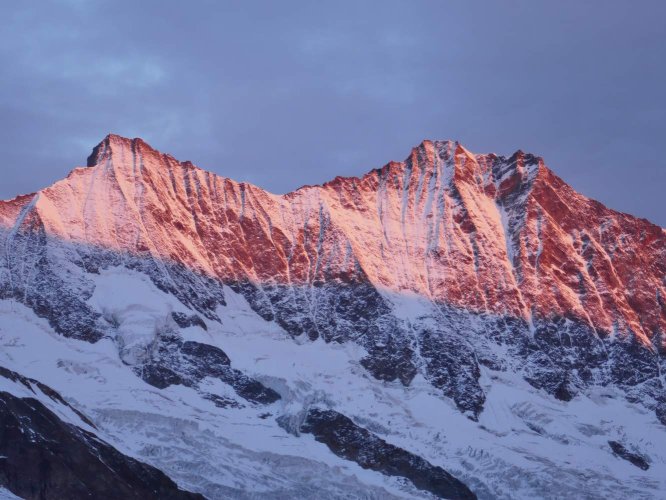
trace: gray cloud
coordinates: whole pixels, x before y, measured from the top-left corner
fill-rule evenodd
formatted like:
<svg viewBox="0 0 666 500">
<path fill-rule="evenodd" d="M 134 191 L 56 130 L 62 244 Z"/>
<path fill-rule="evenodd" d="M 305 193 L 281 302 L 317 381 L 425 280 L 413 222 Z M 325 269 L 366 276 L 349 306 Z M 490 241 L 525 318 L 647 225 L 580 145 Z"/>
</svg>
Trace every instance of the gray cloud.
<svg viewBox="0 0 666 500">
<path fill-rule="evenodd" d="M 508 154 L 519 148 L 544 156 L 550 167 L 579 190 L 611 206 L 666 225 L 666 204 L 662 196 L 666 181 L 662 148 L 666 114 L 665 19 L 666 5 L 660 0 L 627 1 L 619 0 L 536 2 L 529 0 L 470 2 L 421 1 L 343 2 L 71 1 L 1 3 L 0 54 L 0 142 L 5 162 L 0 198 L 44 187 L 84 162 L 89 150 L 108 132 L 142 137 L 156 147 L 226 176 L 247 180 L 278 193 L 341 175 L 361 174 L 392 159 L 402 159 L 424 138 L 459 139 L 472 151 Z"/>
</svg>

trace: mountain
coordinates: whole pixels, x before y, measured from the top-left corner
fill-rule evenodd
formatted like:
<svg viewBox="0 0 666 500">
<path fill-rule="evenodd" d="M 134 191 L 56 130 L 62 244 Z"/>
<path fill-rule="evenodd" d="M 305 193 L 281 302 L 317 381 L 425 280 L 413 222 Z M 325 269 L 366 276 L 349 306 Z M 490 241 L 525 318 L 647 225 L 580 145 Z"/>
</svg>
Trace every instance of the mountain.
<svg viewBox="0 0 666 500">
<path fill-rule="evenodd" d="M 216 175 L 156 151 L 141 140 L 110 135 L 94 148 L 87 165 L 38 193 L 0 202 L 0 364 L 12 373 L 49 386 L 93 425 L 65 419 L 59 425 L 92 435 L 125 461 L 167 475 L 182 491 L 214 498 L 406 498 L 658 497 L 664 489 L 666 403 L 664 354 L 666 347 L 666 231 L 648 221 L 619 213 L 579 194 L 548 169 L 541 158 L 519 151 L 510 157 L 473 154 L 456 142 L 423 141 L 404 162 L 390 163 L 359 178 L 337 178 L 320 186 L 306 186 L 282 196 Z M 0 485 L 21 496 L 6 470 L 16 466 L 0 460 Z M 0 391 L 13 399 L 12 412 L 29 400 L 12 384 Z M 75 446 L 61 432 L 47 439 Z M 50 480 L 36 472 L 33 482 L 48 485 Z M 45 485 L 46 498 L 58 496 Z"/>
</svg>

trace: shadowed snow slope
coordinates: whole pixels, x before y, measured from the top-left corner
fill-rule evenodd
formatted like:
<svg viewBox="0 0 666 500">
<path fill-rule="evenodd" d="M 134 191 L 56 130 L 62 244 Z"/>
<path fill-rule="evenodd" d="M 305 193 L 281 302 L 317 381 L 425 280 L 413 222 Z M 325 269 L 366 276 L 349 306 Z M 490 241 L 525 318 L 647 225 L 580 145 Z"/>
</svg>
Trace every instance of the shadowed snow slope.
<svg viewBox="0 0 666 500">
<path fill-rule="evenodd" d="M 281 196 L 207 172 L 156 151 L 141 140 L 109 135 L 93 150 L 87 165 L 40 192 L 0 203 L 0 365 L 49 384 L 93 420 L 98 437 L 126 454 L 161 469 L 183 488 L 212 498 L 351 497 L 477 496 L 487 498 L 658 496 L 664 488 L 666 399 L 663 383 L 666 321 L 666 231 L 644 220 L 616 212 L 575 192 L 547 168 L 541 158 L 520 151 L 509 157 L 472 154 L 457 143 L 423 141 L 404 162 L 393 162 L 360 178 L 341 178 Z M 313 414 L 340 428 L 318 432 Z"/>
</svg>

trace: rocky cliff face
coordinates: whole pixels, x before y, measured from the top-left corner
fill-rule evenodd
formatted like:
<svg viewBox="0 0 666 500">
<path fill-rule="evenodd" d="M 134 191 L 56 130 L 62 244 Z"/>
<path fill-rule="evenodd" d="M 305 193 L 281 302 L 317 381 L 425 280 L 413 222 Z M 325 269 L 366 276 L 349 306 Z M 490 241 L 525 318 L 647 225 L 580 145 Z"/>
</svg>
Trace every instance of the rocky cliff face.
<svg viewBox="0 0 666 500">
<path fill-rule="evenodd" d="M 57 392 L 40 382 L 0 367 L 0 378 L 2 383 L 16 385 L 12 392 L 0 391 L 0 452 L 2 456 L 0 463 L 0 483 L 21 497 L 30 499 L 55 498 L 103 498 L 201 500 L 202 496 L 179 490 L 173 482 L 160 471 L 122 454 L 106 443 L 100 440 L 92 433 L 63 420 L 37 398 L 39 394 L 61 410 L 70 411 L 80 419 L 78 423 L 95 428 L 90 420 L 65 402 Z M 17 388 L 28 395 L 20 397 L 15 394 Z"/>
<path fill-rule="evenodd" d="M 483 387 L 482 372 L 514 374 L 560 401 L 569 401 L 595 387 L 615 387 L 631 401 L 651 411 L 666 426 L 666 397 L 662 374 L 666 341 L 666 231 L 644 220 L 616 212 L 575 192 L 546 167 L 542 159 L 519 151 L 510 157 L 472 154 L 458 143 L 424 141 L 402 162 L 393 162 L 360 178 L 338 178 L 321 186 L 307 186 L 281 196 L 207 172 L 154 150 L 141 140 L 109 135 L 94 149 L 86 167 L 74 169 L 67 178 L 35 194 L 0 203 L 0 297 L 24 304 L 62 336 L 92 343 L 111 338 L 121 360 L 146 381 L 161 389 L 177 383 L 214 397 L 199 386 L 204 378 L 217 378 L 238 392 L 250 386 L 244 400 L 275 403 L 282 395 L 233 368 L 234 358 L 178 337 L 178 330 L 224 324 L 221 314 L 230 292 L 243 298 L 255 314 L 299 340 L 358 345 L 363 351 L 359 364 L 376 380 L 410 387 L 418 376 L 471 419 L 478 420 L 486 407 L 488 388 Z M 146 328 L 118 320 L 112 311 L 92 304 L 97 276 L 117 267 L 141 274 L 187 309 Z"/>
</svg>

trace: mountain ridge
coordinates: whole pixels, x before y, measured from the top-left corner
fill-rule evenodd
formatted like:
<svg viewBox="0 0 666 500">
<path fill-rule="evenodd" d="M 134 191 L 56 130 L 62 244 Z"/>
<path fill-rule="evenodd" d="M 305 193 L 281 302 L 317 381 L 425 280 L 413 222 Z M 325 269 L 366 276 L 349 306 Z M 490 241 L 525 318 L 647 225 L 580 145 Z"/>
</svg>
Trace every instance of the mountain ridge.
<svg viewBox="0 0 666 500">
<path fill-rule="evenodd" d="M 180 161 L 169 153 L 164 153 L 153 147 L 141 137 L 132 138 L 109 132 L 94 148 L 88 158 L 86 166 L 75 167 L 69 171 L 63 180 L 79 169 L 84 169 L 96 166 L 96 150 L 113 138 L 129 145 L 133 142 L 140 144 L 159 154 L 183 164 L 188 164 L 201 171 L 226 179 L 231 178 L 201 167 L 189 160 Z M 274 193 L 256 184 L 246 181 L 233 181 L 238 183 L 258 188 L 273 196 L 284 197 L 291 196 L 301 190 L 309 188 L 320 188 L 343 181 L 360 181 L 365 177 L 380 172 L 384 169 L 393 165 L 403 163 L 396 160 L 391 160 L 383 166 L 374 168 L 364 174 L 344 176 L 338 176 L 318 184 L 305 184 L 285 193 Z M 566 183 L 546 165 L 543 157 L 519 149 L 509 155 L 500 155 L 496 153 L 481 153 L 476 155 L 505 160 L 510 160 L 516 157 L 525 156 L 532 157 L 543 163 L 543 167 L 562 182 Z M 620 216 L 626 216 L 636 220 L 643 221 L 666 231 L 666 227 L 661 226 L 645 217 L 637 216 L 631 213 L 611 208 L 601 201 L 584 195 L 590 201 L 598 204 Z M 450 139 L 444 140 L 424 139 L 418 145 L 413 147 L 412 151 L 422 148 L 427 143 L 450 143 L 461 146 L 468 154 L 475 155 L 468 150 L 457 140 Z M 14 197 L 0 200 L 0 203 L 9 203 L 19 199 L 30 197 L 51 186 L 46 186 L 35 191 L 19 194 Z"/>
<path fill-rule="evenodd" d="M 298 438 L 310 413 L 341 427 L 324 440 L 331 453 L 380 474 L 410 478 L 444 492 L 436 483 L 450 473 L 438 466 L 433 442 L 415 454 L 408 438 L 392 444 L 391 414 L 378 414 L 361 402 L 349 407 L 323 383 L 310 391 L 309 378 L 288 378 L 306 361 L 280 341 L 293 342 L 296 350 L 316 349 L 321 359 L 310 377 L 327 381 L 329 365 L 343 349 L 350 357 L 339 373 L 352 372 L 355 382 L 396 403 L 385 391 L 419 392 L 441 411 L 446 401 L 479 433 L 497 425 L 498 390 L 517 387 L 560 412 L 593 398 L 598 391 L 616 391 L 639 413 L 649 409 L 649 426 L 666 425 L 666 396 L 662 374 L 666 372 L 666 232 L 649 222 L 616 212 L 577 193 L 546 166 L 542 158 L 519 151 L 510 157 L 471 153 L 455 141 L 422 141 L 403 162 L 391 162 L 360 177 L 340 178 L 280 195 L 206 171 L 156 150 L 141 140 L 110 135 L 94 148 L 87 164 L 40 192 L 0 203 L 0 303 L 8 312 L 22 306 L 77 351 L 95 353 L 104 346 L 106 363 L 125 371 L 133 384 L 142 384 L 171 397 L 180 389 L 206 408 L 212 403 L 226 418 L 256 408 L 257 418 Z M 375 443 L 405 458 L 386 464 L 378 453 L 371 461 L 329 440 L 347 438 Z M 278 372 L 262 373 L 262 366 L 273 358 L 257 344 L 229 353 L 227 347 L 246 335 L 289 353 Z M 632 458 L 644 456 L 614 428 L 603 432 L 605 452 L 590 449 Z M 492 472 L 478 480 L 449 456 L 447 462 L 466 484 L 491 492 Z M 519 404 L 507 411 L 524 423 L 527 417 Z M 524 424 L 538 435 L 548 419 Z M 110 410 L 102 400 L 87 399 L 104 414 Z M 534 449 L 535 463 L 556 458 Z M 63 372 L 59 359 L 48 376 L 58 378 Z M 640 460 L 641 469 L 652 475 L 648 459 Z M 251 323 L 251 329 L 236 317 L 237 309 Z M 32 376 L 35 362 L 20 367 Z M 442 433 L 445 429 L 431 423 L 424 427 Z M 402 468 L 409 462 L 421 464 L 418 470 Z M 405 416 L 421 410 L 405 406 Z M 20 351 L 27 361 L 38 354 Z M 514 436 L 505 429 L 492 436 Z"/>
<path fill-rule="evenodd" d="M 305 186 L 284 195 L 275 195 L 251 184 L 237 182 L 195 167 L 191 162 L 181 162 L 152 148 L 141 139 L 129 139 L 110 134 L 93 149 L 87 168 L 73 170 L 66 179 L 38 192 L 52 202 L 34 200 L 46 218 L 53 217 L 51 234 L 67 237 L 58 220 L 58 203 L 65 203 L 50 194 L 62 183 L 67 191 L 79 176 L 87 177 L 90 168 L 111 168 L 110 189 L 119 190 L 126 207 L 134 212 L 134 219 L 140 219 L 142 197 L 137 186 L 153 188 L 156 197 L 171 197 L 173 203 L 185 205 L 189 214 L 182 210 L 176 224 L 185 225 L 187 220 L 215 212 L 223 200 L 214 196 L 218 186 L 231 188 L 224 192 L 224 203 L 228 207 L 227 191 L 235 198 L 236 222 L 243 220 L 246 200 L 255 205 L 250 210 L 255 220 L 267 219 L 271 229 L 257 228 L 275 247 L 271 232 L 279 223 L 272 218 L 274 212 L 285 213 L 284 202 L 303 203 L 325 207 L 331 224 L 347 234 L 350 223 L 360 227 L 347 214 L 359 211 L 381 225 L 384 234 L 372 238 L 378 254 L 384 245 L 390 245 L 388 234 L 409 246 L 415 238 L 423 238 L 423 232 L 407 234 L 405 224 L 425 226 L 426 248 L 406 248 L 406 253 L 421 252 L 418 260 L 442 251 L 443 234 L 462 230 L 457 243 L 468 247 L 461 252 L 463 258 L 475 260 L 475 275 L 479 259 L 494 259 L 510 267 L 516 285 L 505 293 L 525 295 L 519 286 L 527 280 L 538 282 L 538 268 L 549 258 L 561 265 L 561 256 L 544 253 L 539 231 L 545 217 L 557 231 L 563 220 L 568 226 L 563 233 L 586 231 L 585 226 L 573 221 L 572 205 L 594 217 L 624 226 L 634 232 L 650 232 L 652 239 L 663 240 L 663 230 L 642 220 L 613 211 L 595 201 L 581 196 L 548 169 L 541 158 L 520 151 L 507 158 L 492 154 L 474 155 L 454 141 L 423 142 L 413 150 L 407 162 L 392 162 L 361 177 L 338 178 L 318 186 Z M 374 276 L 372 270 L 378 263 L 362 261 L 361 266 L 373 282 L 395 290 L 407 289 L 433 299 L 444 299 L 436 284 L 429 283 L 422 272 L 416 277 L 422 284 L 410 288 L 404 279 L 395 279 L 383 268 Z M 657 326 L 666 331 L 666 319 L 653 318 L 645 328 L 640 315 L 623 297 L 617 296 L 610 301 L 618 313 L 643 342 L 648 343 L 649 332 Z M 598 292 L 595 280 L 579 262 L 567 262 L 572 269 L 566 274 L 583 273 L 582 286 L 597 293 L 590 306 L 600 319 L 589 323 L 608 331 L 612 330 L 612 320 L 604 313 L 610 304 Z M 585 305 L 566 290 L 573 285 L 550 275 L 559 292 L 544 301 L 559 304 L 553 308 L 544 306 L 546 314 L 572 311 L 583 317 Z M 595 241 L 590 252 L 600 254 L 606 277 L 603 287 L 612 289 L 615 270 L 600 240 L 584 234 L 581 239 Z M 200 247 L 191 259 L 183 261 L 214 277 L 225 277 Z M 518 316 L 529 319 L 533 305 L 540 306 L 538 297 L 514 297 L 509 308 Z M 87 193 L 79 181 L 77 198 L 86 197 L 83 213 L 91 202 L 94 179 L 84 179 L 90 183 Z M 482 297 L 470 302 L 454 303 L 499 312 Z M 480 254 L 473 237 L 478 234 L 485 237 L 491 256 Z M 152 208 L 164 214 L 175 211 L 174 206 L 152 200 Z M 346 234 L 342 237 L 353 244 L 355 255 L 367 244 Z M 196 223 L 184 236 L 201 239 Z M 492 248 L 492 242 L 505 241 L 504 257 L 500 248 Z M 273 275 L 275 262 L 273 258 L 264 274 Z M 98 218 L 93 225 L 101 226 L 115 222 Z M 369 198 L 359 199 L 359 193 L 378 197 L 374 204 Z M 85 234 L 72 239 L 89 243 Z M 532 238 L 525 248 L 519 238 Z M 102 247 L 114 244 L 99 237 Z M 447 220 L 446 211 L 456 212 L 451 220 Z M 518 212 L 507 217 L 505 207 Z M 392 209 L 393 220 L 386 221 L 386 214 Z M 411 258 L 411 269 L 418 269 L 418 264 Z M 310 214 L 299 215 L 307 224 Z M 574 244 L 569 246 L 570 253 L 578 252 Z M 495 200 L 496 207 L 481 205 Z M 469 280 L 470 270 L 460 278 Z M 524 227 L 536 220 L 537 227 Z M 162 167 L 169 177 L 159 175 Z M 113 218 L 121 220 L 123 214 L 117 213 Z M 400 205 L 400 214 L 396 214 L 395 205 Z M 491 283 L 490 277 L 480 285 Z M 448 159 L 435 158 L 436 153 Z M 402 225 L 402 234 L 395 228 Z M 155 250 L 157 257 L 166 257 Z M 301 276 L 306 282 L 312 277 Z M 665 252 L 662 240 L 660 252 Z"/>
</svg>

